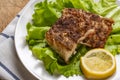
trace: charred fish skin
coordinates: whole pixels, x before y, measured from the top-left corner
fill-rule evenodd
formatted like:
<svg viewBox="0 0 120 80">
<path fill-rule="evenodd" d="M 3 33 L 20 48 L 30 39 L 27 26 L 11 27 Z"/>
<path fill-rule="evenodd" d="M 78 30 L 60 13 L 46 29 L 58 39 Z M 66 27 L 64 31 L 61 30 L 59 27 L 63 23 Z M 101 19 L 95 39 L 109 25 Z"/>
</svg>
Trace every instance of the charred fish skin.
<svg viewBox="0 0 120 80">
<path fill-rule="evenodd" d="M 69 8 L 65 8 L 62 13 L 62 15 L 51 28 L 50 30 L 46 32 L 46 40 L 49 45 L 64 59 L 67 64 L 69 62 L 69 58 L 74 54 L 75 54 L 75 49 L 76 49 L 78 44 L 83 44 L 90 47 L 95 48 L 100 48 L 104 47 L 106 41 L 108 37 L 112 30 L 112 24 L 115 22 L 111 19 L 104 18 L 95 14 L 88 12 L 86 12 L 80 9 Z"/>
</svg>

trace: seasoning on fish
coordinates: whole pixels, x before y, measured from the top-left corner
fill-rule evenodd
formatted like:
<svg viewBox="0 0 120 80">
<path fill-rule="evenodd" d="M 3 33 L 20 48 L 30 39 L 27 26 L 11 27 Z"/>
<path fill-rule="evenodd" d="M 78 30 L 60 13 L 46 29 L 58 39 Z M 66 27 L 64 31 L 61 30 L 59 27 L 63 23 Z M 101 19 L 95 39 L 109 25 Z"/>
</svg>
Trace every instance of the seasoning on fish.
<svg viewBox="0 0 120 80">
<path fill-rule="evenodd" d="M 112 19 L 104 18 L 98 15 L 88 12 L 86 12 L 80 9 L 69 8 L 65 8 L 62 12 L 62 15 L 51 28 L 46 34 L 46 40 L 49 45 L 63 58 L 66 63 L 70 62 L 69 61 L 69 58 L 74 54 L 78 44 L 82 44 L 87 46 L 89 47 L 96 48 L 100 48 L 104 47 L 105 44 L 108 37 L 112 30 L 112 24 L 115 22 Z"/>
</svg>

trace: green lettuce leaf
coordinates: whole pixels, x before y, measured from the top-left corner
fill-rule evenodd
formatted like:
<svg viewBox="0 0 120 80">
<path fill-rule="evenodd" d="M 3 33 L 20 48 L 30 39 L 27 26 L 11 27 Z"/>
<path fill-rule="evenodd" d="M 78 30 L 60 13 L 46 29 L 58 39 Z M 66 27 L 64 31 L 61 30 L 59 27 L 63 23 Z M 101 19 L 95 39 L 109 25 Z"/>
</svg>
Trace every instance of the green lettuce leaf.
<svg viewBox="0 0 120 80">
<path fill-rule="evenodd" d="M 114 35 L 110 35 L 106 43 L 107 45 L 120 44 L 120 34 L 112 34 Z"/>
<path fill-rule="evenodd" d="M 26 36 L 30 39 L 36 39 L 34 40 L 38 39 L 42 39 L 42 41 L 45 37 L 46 30 L 47 31 L 51 28 L 46 26 L 44 27 L 38 27 L 31 25 L 33 24 L 28 23 L 27 26 L 27 30 L 28 36 Z"/>
<path fill-rule="evenodd" d="M 48 0 L 46 0 L 44 1 L 39 3 L 35 5 L 35 8 L 33 16 L 33 25 L 38 26 L 50 26 L 54 23 L 55 23 L 56 20 L 60 17 L 61 13 L 58 11 L 56 10 L 58 9 L 53 8 L 55 7 L 51 5 L 54 4 L 52 2 L 48 2 Z"/>
<path fill-rule="evenodd" d="M 102 16 L 104 16 L 108 14 L 110 11 L 111 13 L 111 10 L 115 9 L 117 7 L 116 0 L 99 0 L 99 2 L 95 3 L 93 7 L 91 8 L 93 8 L 93 12 L 98 14 Z"/>
<path fill-rule="evenodd" d="M 47 71 L 52 74 L 60 74 L 65 76 L 68 77 L 76 74 L 77 75 L 81 75 L 82 73 L 80 69 L 80 63 L 79 59 L 80 61 L 80 56 L 84 55 L 88 50 L 87 50 L 85 46 L 80 46 L 77 51 L 77 54 L 75 55 L 71 58 L 71 62 L 70 63 L 66 65 L 67 64 L 59 64 L 62 62 L 58 61 L 58 56 L 51 48 L 47 47 L 45 47 L 45 43 L 40 43 L 40 44 L 33 46 L 32 51 L 34 56 L 39 59 L 43 61 L 44 63 L 44 65 Z M 59 59 L 61 59 L 60 56 Z"/>
<path fill-rule="evenodd" d="M 111 45 L 105 45 L 105 49 L 111 52 L 114 56 L 118 53 L 120 53 L 120 44 L 114 45 L 115 44 Z"/>
</svg>

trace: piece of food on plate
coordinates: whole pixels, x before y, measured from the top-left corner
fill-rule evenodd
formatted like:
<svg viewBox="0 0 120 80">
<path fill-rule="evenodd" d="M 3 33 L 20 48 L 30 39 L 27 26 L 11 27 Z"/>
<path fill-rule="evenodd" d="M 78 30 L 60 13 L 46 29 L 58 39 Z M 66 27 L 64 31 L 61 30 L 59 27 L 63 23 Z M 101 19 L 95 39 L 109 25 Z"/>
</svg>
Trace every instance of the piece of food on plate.
<svg viewBox="0 0 120 80">
<path fill-rule="evenodd" d="M 98 48 L 94 49 L 93 49 L 89 51 L 83 56 L 80 58 L 80 66 L 82 71 L 86 78 L 90 79 L 91 80 L 107 80 L 104 78 L 107 78 L 114 74 L 116 70 L 116 61 L 114 56 L 108 51 L 104 49 Z"/>
<path fill-rule="evenodd" d="M 69 59 L 74 53 L 75 55 L 75 49 L 76 49 L 78 44 L 83 44 L 90 47 L 95 48 L 100 48 L 104 47 L 106 41 L 108 36 L 112 30 L 112 24 L 115 22 L 112 19 L 104 18 L 95 14 L 88 12 L 86 12 L 80 9 L 69 8 L 65 8 L 62 13 L 62 15 L 51 28 L 46 34 L 46 40 L 49 45 L 63 58 L 66 63 L 70 62 L 69 61 Z"/>
</svg>

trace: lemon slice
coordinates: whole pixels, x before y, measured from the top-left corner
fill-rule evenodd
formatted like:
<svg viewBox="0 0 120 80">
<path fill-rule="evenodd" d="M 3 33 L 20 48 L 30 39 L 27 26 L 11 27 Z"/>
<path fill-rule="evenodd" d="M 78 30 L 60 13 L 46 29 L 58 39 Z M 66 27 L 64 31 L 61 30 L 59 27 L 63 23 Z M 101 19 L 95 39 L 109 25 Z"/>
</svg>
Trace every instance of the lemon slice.
<svg viewBox="0 0 120 80">
<path fill-rule="evenodd" d="M 81 66 L 80 64 L 81 68 L 81 69 L 83 73 L 86 77 L 86 78 L 95 79 L 101 79 L 106 78 L 112 75 L 116 70 L 116 61 L 114 56 L 108 51 L 104 49 L 94 49 L 89 51 L 84 55 L 86 56 L 81 57 L 80 62 L 81 60 Z"/>
</svg>

